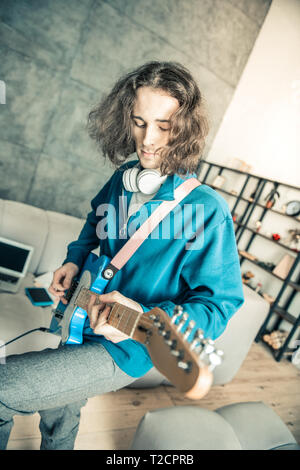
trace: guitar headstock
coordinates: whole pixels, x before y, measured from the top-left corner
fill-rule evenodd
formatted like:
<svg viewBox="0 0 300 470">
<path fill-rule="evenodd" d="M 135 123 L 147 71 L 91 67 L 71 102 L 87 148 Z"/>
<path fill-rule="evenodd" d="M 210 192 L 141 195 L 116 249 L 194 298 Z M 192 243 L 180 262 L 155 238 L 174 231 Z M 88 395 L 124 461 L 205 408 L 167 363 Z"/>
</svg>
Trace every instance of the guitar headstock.
<svg viewBox="0 0 300 470">
<path fill-rule="evenodd" d="M 166 312 L 159 308 L 155 308 L 141 316 L 133 337 L 146 345 L 154 365 L 169 381 L 190 399 L 200 399 L 208 392 L 211 386 L 213 378 L 212 372 L 214 368 L 222 362 L 223 352 L 216 349 L 212 340 L 204 337 L 203 331 L 198 329 L 193 336 L 192 341 L 187 341 L 190 335 L 195 326 L 195 322 L 191 319 L 183 334 L 181 330 L 188 320 L 188 316 L 183 310 L 181 306 L 175 307 L 173 316 L 170 318 Z"/>
</svg>

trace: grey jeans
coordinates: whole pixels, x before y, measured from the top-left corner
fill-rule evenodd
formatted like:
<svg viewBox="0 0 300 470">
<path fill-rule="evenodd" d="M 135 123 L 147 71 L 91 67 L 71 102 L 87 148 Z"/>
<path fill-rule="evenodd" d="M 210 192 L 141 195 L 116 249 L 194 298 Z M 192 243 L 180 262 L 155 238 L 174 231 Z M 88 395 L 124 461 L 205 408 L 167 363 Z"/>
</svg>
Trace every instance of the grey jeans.
<svg viewBox="0 0 300 470">
<path fill-rule="evenodd" d="M 136 379 L 129 376 L 120 369 L 109 354 L 101 344 L 94 342 L 86 342 L 81 345 L 69 345 L 61 346 L 57 349 L 48 349 L 36 352 L 31 352 L 20 355 L 9 356 L 4 364 L 0 364 L 0 449 L 5 450 L 13 424 L 13 416 L 17 414 L 22 415 L 28 415 L 36 412 L 40 414 L 40 429 L 42 436 L 41 449 L 47 449 L 68 450 L 73 449 L 79 426 L 81 408 L 85 405 L 89 397 L 117 390 L 130 384 Z"/>
</svg>

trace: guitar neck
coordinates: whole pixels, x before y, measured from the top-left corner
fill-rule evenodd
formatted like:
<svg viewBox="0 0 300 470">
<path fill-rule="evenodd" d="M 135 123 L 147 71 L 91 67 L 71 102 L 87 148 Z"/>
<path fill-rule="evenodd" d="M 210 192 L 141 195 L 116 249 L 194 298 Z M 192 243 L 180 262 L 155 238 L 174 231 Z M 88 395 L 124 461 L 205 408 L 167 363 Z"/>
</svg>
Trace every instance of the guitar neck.
<svg viewBox="0 0 300 470">
<path fill-rule="evenodd" d="M 116 328 L 127 335 L 132 338 L 134 334 L 140 318 L 143 314 L 116 302 L 113 306 L 108 318 L 108 323 L 112 326 Z"/>
<path fill-rule="evenodd" d="M 140 318 L 143 314 L 132 309 L 128 307 L 118 303 L 114 303 L 111 310 L 108 318 L 107 323 L 116 328 L 127 335 L 132 338 Z M 94 305 L 99 305 L 103 303 L 99 300 L 99 295 L 93 292 L 86 288 L 82 288 L 76 300 L 76 306 L 83 308 L 86 312 L 91 298 L 91 295 L 95 295 L 96 297 Z"/>
</svg>

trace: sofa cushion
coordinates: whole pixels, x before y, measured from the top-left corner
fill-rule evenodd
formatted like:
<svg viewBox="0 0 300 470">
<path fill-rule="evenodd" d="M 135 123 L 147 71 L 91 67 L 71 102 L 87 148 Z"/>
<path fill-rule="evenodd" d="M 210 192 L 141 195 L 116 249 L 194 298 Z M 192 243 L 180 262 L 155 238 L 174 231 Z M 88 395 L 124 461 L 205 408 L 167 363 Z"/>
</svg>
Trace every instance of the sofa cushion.
<svg viewBox="0 0 300 470">
<path fill-rule="evenodd" d="M 47 219 L 48 232 L 41 258 L 36 270 L 36 274 L 42 274 L 49 271 L 54 271 L 59 267 L 66 257 L 67 251 L 67 245 L 78 238 L 80 232 L 84 224 L 84 220 L 71 216 L 52 211 L 44 211 Z"/>
<path fill-rule="evenodd" d="M 4 237 L 26 244 L 30 245 L 34 247 L 34 251 L 29 265 L 28 272 L 34 273 L 36 270 L 43 252 L 44 252 L 48 231 L 48 223 L 46 213 L 45 211 L 39 208 L 19 202 L 7 200 L 1 200 L 0 234 Z"/>
<path fill-rule="evenodd" d="M 249 351 L 259 329 L 266 317 L 269 311 L 270 305 L 266 300 L 249 287 L 243 284 L 243 289 L 245 301 L 241 308 L 230 319 L 224 332 L 215 342 L 216 347 L 224 352 L 224 356 L 222 364 L 214 370 L 214 379 L 213 384 L 216 385 L 228 383 L 232 380 L 239 370 Z"/>
<path fill-rule="evenodd" d="M 80 232 L 84 224 L 84 220 L 71 216 L 52 211 L 48 211 L 26 204 L 14 201 L 0 199 L 0 232 L 1 236 L 33 246 L 34 250 L 29 267 L 28 272 L 34 273 L 38 275 L 57 269 L 66 257 L 67 249 L 67 245 L 78 238 Z"/>
<path fill-rule="evenodd" d="M 172 408 L 163 408 L 146 413 L 138 425 L 130 450 L 217 450 L 241 450 L 241 446 L 231 426 L 219 415 L 212 411 L 193 406 L 180 406 Z"/>
<path fill-rule="evenodd" d="M 288 444 L 296 444 L 296 441 L 287 427 L 275 412 L 268 406 L 262 402 L 246 402 L 244 403 L 238 403 L 230 405 L 217 409 L 216 412 L 224 418 L 231 426 L 234 430 L 242 446 L 243 450 L 270 450 L 276 447 Z"/>
</svg>

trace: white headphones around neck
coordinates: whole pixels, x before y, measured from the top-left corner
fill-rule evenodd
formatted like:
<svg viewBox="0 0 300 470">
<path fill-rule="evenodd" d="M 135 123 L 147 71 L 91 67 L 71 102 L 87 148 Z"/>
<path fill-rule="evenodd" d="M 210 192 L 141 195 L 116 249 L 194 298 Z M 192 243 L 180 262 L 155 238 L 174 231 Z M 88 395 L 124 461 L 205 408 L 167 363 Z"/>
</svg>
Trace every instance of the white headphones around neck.
<svg viewBox="0 0 300 470">
<path fill-rule="evenodd" d="M 142 171 L 140 165 L 129 169 L 125 170 L 122 177 L 124 187 L 127 191 L 134 192 L 142 192 L 143 194 L 150 195 L 156 193 L 164 182 L 168 176 L 162 176 L 158 170 L 152 169 L 143 169 Z"/>
</svg>

